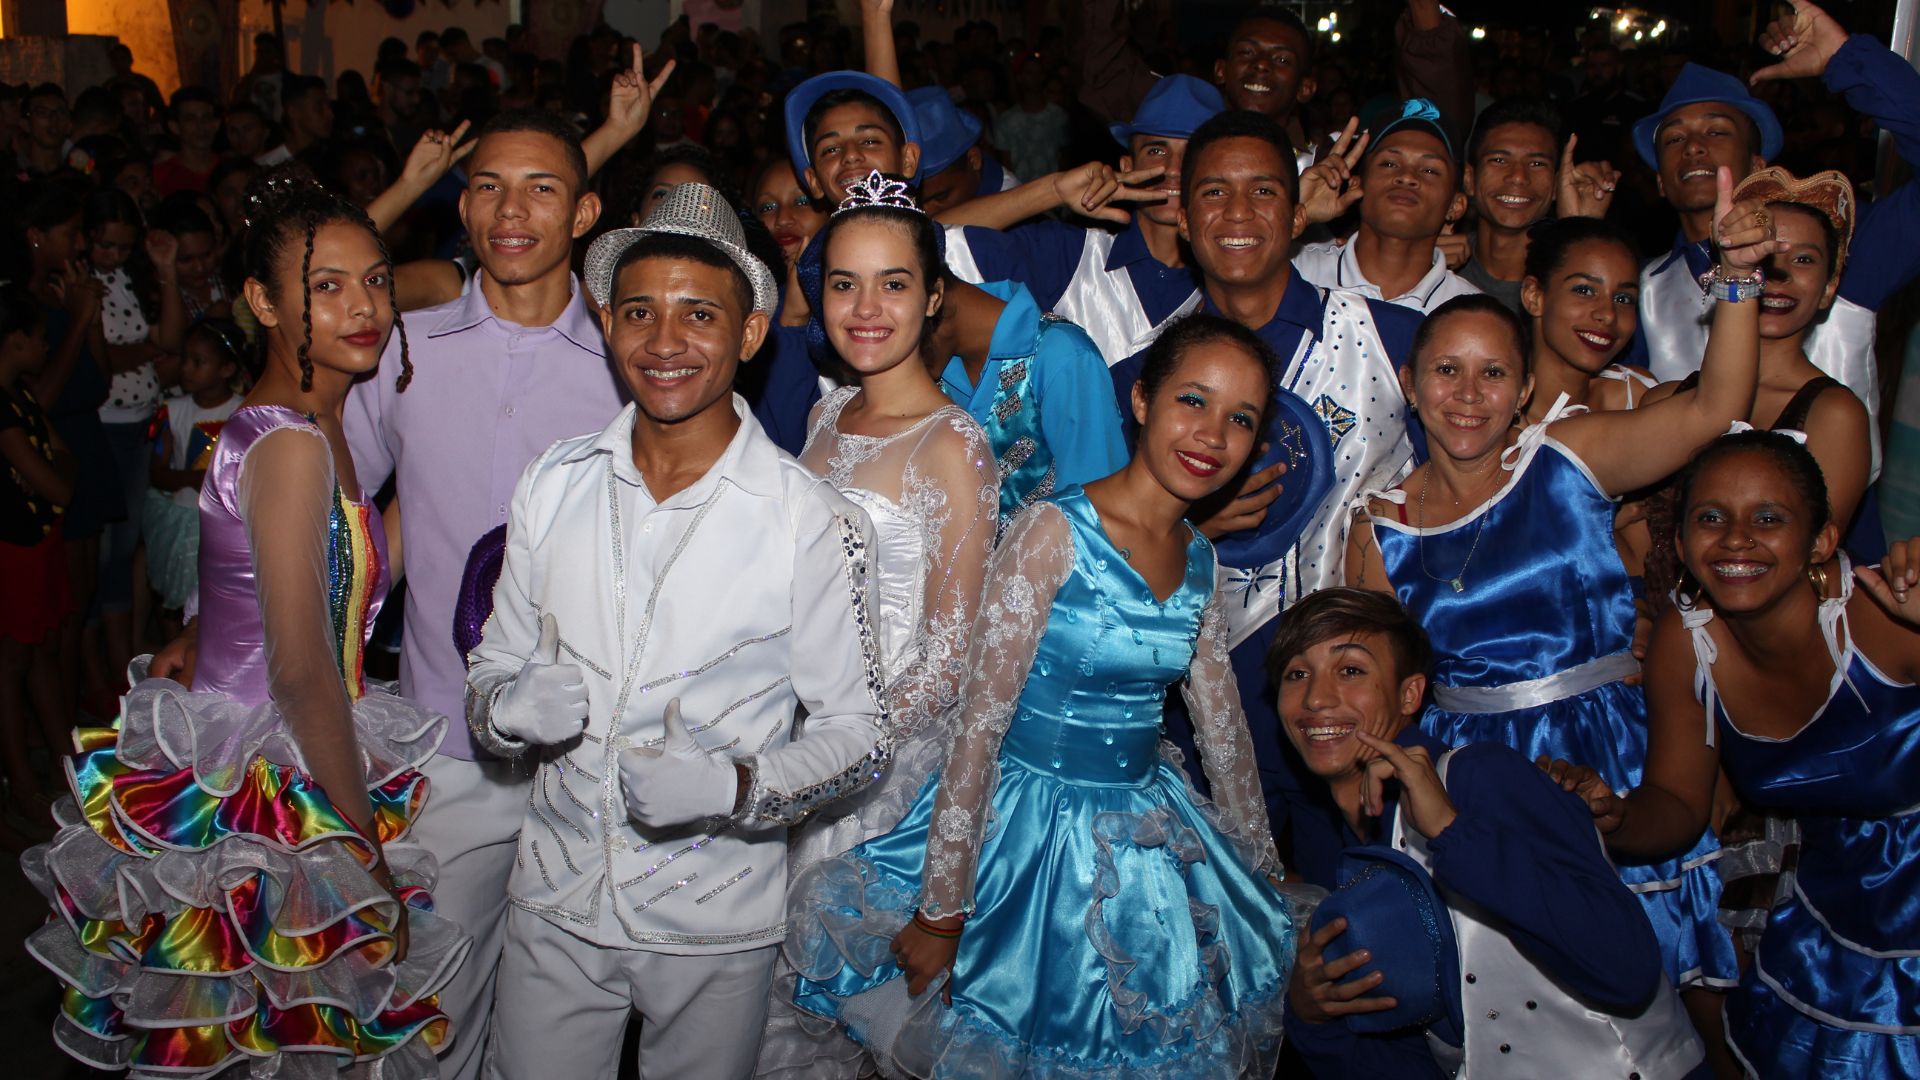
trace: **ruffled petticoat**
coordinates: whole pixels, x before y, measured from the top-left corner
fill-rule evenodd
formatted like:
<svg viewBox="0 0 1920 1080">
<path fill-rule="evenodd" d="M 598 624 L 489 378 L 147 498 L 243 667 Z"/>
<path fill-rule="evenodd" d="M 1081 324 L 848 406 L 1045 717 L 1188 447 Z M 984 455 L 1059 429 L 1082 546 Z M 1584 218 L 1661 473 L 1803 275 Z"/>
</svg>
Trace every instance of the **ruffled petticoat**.
<svg viewBox="0 0 1920 1080">
<path fill-rule="evenodd" d="M 1210 1080 L 1273 1075 L 1282 1035 L 1283 998 L 1303 909 L 1251 868 L 1250 851 L 1214 806 L 1194 792 L 1170 747 L 1140 785 L 1075 783 L 1005 756 L 976 877 L 976 908 L 959 943 L 952 1008 L 942 1005 L 942 981 L 912 998 L 888 947 L 916 908 L 936 781 L 930 779 L 897 829 L 804 871 L 790 889 L 786 955 L 800 972 L 797 1003 L 824 1018 L 831 1016 L 871 1048 L 883 1076 L 1037 1078 L 1049 1080 Z"/>
<path fill-rule="evenodd" d="M 445 733 L 446 718 L 374 689 L 354 705 L 354 720 L 379 839 L 406 903 L 410 943 L 405 961 L 394 963 L 391 931 L 399 906 L 365 868 L 372 850 L 301 768 L 298 751 L 272 703 L 251 706 L 146 675 L 146 657 L 134 662 L 118 728 L 82 729 L 67 765 L 72 795 L 57 804 L 58 835 L 22 857 L 23 869 L 54 908 L 55 917 L 28 939 L 28 950 L 66 985 L 53 1036 L 66 1052 L 94 1067 L 148 1076 L 205 1077 L 226 1071 L 258 1077 L 333 1077 L 343 1070 L 374 1078 L 437 1077 L 435 1050 L 446 1042 L 450 1024 L 434 996 L 463 961 L 472 941 L 453 923 L 432 913 L 429 894 L 437 868 L 428 852 L 400 843 L 425 801 L 427 781 L 416 769 L 433 755 Z"/>
<path fill-rule="evenodd" d="M 944 759 L 949 739 L 947 725 L 936 721 L 897 744 L 893 761 L 881 780 L 811 818 L 793 833 L 788 858 L 789 881 L 795 881 L 809 868 L 824 860 L 842 855 L 860 843 L 889 831 L 907 815 L 922 788 Z M 799 1009 L 792 1003 L 797 981 L 793 965 L 784 950 L 776 965 L 767 1020 L 754 1076 L 801 1080 L 851 1080 L 877 1074 L 873 1057 L 836 1022 Z"/>
</svg>

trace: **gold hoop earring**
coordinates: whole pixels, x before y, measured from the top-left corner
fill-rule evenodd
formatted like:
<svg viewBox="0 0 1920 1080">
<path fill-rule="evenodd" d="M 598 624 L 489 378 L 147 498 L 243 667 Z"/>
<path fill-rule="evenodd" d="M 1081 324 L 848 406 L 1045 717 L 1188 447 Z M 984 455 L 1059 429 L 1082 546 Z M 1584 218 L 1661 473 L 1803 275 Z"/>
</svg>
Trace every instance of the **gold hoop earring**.
<svg viewBox="0 0 1920 1080">
<path fill-rule="evenodd" d="M 1807 578 L 1820 599 L 1826 599 L 1828 595 L 1828 575 L 1825 564 L 1810 564 L 1807 570 Z"/>
</svg>

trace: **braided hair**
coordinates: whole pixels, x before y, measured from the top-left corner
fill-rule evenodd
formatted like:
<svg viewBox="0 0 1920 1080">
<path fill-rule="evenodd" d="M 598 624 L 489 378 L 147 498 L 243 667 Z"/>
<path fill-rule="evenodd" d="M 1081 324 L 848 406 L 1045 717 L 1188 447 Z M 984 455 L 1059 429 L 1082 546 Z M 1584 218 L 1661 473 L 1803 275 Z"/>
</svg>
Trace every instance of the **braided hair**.
<svg viewBox="0 0 1920 1080">
<path fill-rule="evenodd" d="M 302 237 L 303 253 L 300 268 L 303 304 L 303 337 L 297 352 L 303 393 L 312 389 L 314 366 L 309 354 L 312 341 L 312 298 L 305 284 L 311 265 L 316 232 L 323 225 L 346 222 L 364 227 L 372 236 L 383 261 L 388 262 L 387 288 L 401 347 L 401 370 L 395 390 L 403 393 L 411 382 L 413 371 L 404 319 L 400 318 L 392 263 L 383 238 L 363 210 L 322 186 L 307 167 L 297 163 L 280 166 L 258 175 L 248 187 L 244 270 L 247 277 L 269 284 L 281 257 L 296 235 Z"/>
</svg>

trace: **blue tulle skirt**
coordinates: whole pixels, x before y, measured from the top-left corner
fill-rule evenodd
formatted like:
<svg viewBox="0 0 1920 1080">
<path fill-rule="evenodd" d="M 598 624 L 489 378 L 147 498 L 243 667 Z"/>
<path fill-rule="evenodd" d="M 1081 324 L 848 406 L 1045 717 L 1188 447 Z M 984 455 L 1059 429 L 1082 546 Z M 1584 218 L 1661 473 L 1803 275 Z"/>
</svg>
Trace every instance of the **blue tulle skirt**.
<svg viewBox="0 0 1920 1080">
<path fill-rule="evenodd" d="M 1157 760 L 1139 784 L 1077 783 L 1003 755 L 1001 780 L 992 800 L 993 826 L 979 856 L 974 911 L 960 941 L 951 979 L 952 1008 L 941 1006 L 938 986 L 910 1000 L 887 947 L 916 908 L 938 777 L 930 779 L 896 829 L 811 868 L 793 883 L 787 953 L 800 975 L 794 1000 L 802 1009 L 843 1022 L 889 1070 L 926 1076 L 1024 1076 L 1231 1077 L 1272 1074 L 1280 1042 L 1284 994 L 1295 951 L 1294 915 L 1288 901 L 1220 827 L 1213 807 L 1193 793 L 1175 760 Z"/>
<path fill-rule="evenodd" d="M 1641 784 L 1647 743 L 1644 700 L 1639 689 L 1614 681 L 1578 695 L 1533 708 L 1491 713 L 1463 713 L 1430 706 L 1421 721 L 1424 731 L 1453 747 L 1485 741 L 1508 745 L 1534 760 L 1542 755 L 1592 767 L 1618 792 L 1623 793 Z M 1719 843 L 1709 829 L 1681 857 L 1653 862 L 1615 861 L 1623 880 L 1640 898 L 1661 946 L 1665 972 L 1677 990 L 1697 986 L 1732 987 L 1740 976 L 1731 936 L 1718 920 L 1722 883 L 1712 863 L 1719 857 Z"/>
</svg>

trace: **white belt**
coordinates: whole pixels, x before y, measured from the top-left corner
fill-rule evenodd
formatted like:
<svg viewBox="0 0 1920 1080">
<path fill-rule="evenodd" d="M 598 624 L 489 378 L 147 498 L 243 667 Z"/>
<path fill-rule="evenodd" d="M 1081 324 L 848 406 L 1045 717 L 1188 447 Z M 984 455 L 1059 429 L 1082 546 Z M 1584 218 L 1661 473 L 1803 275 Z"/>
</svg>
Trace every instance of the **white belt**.
<svg viewBox="0 0 1920 1080">
<path fill-rule="evenodd" d="M 1437 685 L 1432 687 L 1434 703 L 1448 711 L 1466 713 L 1498 713 L 1536 707 L 1574 696 L 1640 672 L 1640 663 L 1628 652 L 1621 652 L 1592 660 L 1546 677 L 1490 687 L 1448 687 Z"/>
</svg>

